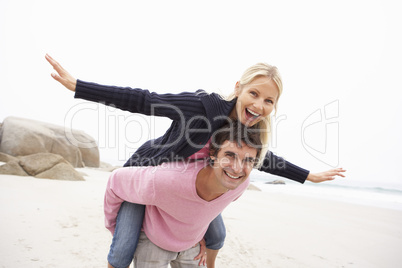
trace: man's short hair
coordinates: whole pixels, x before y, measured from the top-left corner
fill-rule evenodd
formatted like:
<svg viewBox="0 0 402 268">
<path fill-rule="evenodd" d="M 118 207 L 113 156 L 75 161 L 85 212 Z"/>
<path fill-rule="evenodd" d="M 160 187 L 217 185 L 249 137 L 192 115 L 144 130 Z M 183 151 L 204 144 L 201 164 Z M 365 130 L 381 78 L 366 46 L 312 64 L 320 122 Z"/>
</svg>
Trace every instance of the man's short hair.
<svg viewBox="0 0 402 268">
<path fill-rule="evenodd" d="M 231 120 L 219 129 L 212 135 L 211 142 L 209 150 L 210 152 L 210 156 L 216 156 L 224 143 L 224 142 L 228 140 L 235 143 L 240 147 L 242 147 L 243 143 L 252 148 L 254 148 L 257 150 L 257 154 L 256 158 L 258 159 L 262 148 L 262 144 L 260 136 L 260 132 L 255 128 L 251 127 L 247 127 L 237 120 Z"/>
</svg>

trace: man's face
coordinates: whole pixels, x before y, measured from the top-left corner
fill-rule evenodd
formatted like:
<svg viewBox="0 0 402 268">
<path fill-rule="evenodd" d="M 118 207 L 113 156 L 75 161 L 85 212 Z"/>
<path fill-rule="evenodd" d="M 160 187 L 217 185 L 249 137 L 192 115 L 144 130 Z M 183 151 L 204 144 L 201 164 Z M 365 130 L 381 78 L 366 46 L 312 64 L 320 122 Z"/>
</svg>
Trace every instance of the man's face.
<svg viewBox="0 0 402 268">
<path fill-rule="evenodd" d="M 219 187 L 222 187 L 222 190 L 233 190 L 235 189 L 246 180 L 254 166 L 256 160 L 257 149 L 248 146 L 244 143 L 242 143 L 242 147 L 240 147 L 235 143 L 228 140 L 223 143 L 216 157 L 210 156 L 214 160 L 213 171 Z"/>
</svg>

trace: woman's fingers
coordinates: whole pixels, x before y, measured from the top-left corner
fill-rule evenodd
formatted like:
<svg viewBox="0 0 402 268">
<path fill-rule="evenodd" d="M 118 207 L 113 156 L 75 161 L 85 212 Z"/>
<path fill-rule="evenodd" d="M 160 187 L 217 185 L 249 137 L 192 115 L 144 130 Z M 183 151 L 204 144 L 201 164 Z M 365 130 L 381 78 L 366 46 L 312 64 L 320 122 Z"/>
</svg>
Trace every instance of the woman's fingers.
<svg viewBox="0 0 402 268">
<path fill-rule="evenodd" d="M 316 173 L 310 173 L 307 178 L 307 180 L 317 183 L 330 180 L 334 180 L 336 177 L 336 176 L 345 177 L 345 175 L 343 173 L 343 172 L 347 171 L 342 168 L 338 168 L 330 170 L 324 172 Z"/>
<path fill-rule="evenodd" d="M 76 85 L 76 79 L 67 72 L 58 62 L 53 59 L 50 55 L 46 54 L 45 59 L 50 63 L 53 68 L 57 73 L 52 73 L 51 75 L 54 79 L 60 83 L 68 89 L 72 91 L 75 91 Z"/>
</svg>

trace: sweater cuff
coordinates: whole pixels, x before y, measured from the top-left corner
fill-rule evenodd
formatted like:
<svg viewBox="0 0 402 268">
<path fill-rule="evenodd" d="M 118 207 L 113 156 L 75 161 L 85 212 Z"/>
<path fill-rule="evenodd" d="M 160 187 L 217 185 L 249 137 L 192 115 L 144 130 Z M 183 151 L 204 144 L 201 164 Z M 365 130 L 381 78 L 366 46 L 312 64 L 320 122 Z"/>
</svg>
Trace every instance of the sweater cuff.
<svg viewBox="0 0 402 268">
<path fill-rule="evenodd" d="M 104 102 L 107 100 L 112 98 L 114 92 L 113 87 L 100 85 L 95 83 L 87 82 L 77 79 L 77 83 L 74 98 L 78 98 L 90 101 L 97 102 Z"/>
<path fill-rule="evenodd" d="M 308 176 L 310 172 L 309 171 L 291 163 L 285 160 L 281 157 L 275 155 L 269 151 L 266 156 L 261 167 L 260 166 L 259 170 L 275 175 L 287 178 L 296 181 L 300 183 L 304 183 Z"/>
<path fill-rule="evenodd" d="M 303 184 L 306 180 L 308 175 L 309 175 L 310 171 L 302 168 L 287 161 L 285 161 L 285 165 L 284 169 L 287 171 L 285 175 L 284 173 L 283 176 L 287 178 L 298 182 Z"/>
</svg>

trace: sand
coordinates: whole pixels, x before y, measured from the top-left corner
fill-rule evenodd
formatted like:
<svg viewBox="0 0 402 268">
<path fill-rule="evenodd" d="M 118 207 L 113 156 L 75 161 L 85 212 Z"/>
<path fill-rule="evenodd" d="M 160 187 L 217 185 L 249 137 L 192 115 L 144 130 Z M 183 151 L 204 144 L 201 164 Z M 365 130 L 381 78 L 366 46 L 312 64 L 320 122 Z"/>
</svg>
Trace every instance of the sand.
<svg viewBox="0 0 402 268">
<path fill-rule="evenodd" d="M 285 194 L 247 191 L 240 199 L 229 206 L 223 214 L 227 230 L 226 242 L 218 257 L 217 264 L 218 268 L 252 267 L 399 267 L 402 262 L 402 211 L 392 210 Z M 103 226 L 103 197 L 106 183 L 110 173 L 88 168 L 76 169 L 87 174 L 84 182 L 58 181 L 6 175 L 0 175 L 0 210 L 1 216 L 0 241 L 0 267 L 106 267 L 106 258 L 112 236 Z"/>
</svg>

